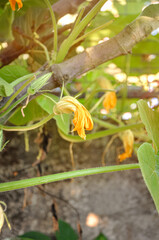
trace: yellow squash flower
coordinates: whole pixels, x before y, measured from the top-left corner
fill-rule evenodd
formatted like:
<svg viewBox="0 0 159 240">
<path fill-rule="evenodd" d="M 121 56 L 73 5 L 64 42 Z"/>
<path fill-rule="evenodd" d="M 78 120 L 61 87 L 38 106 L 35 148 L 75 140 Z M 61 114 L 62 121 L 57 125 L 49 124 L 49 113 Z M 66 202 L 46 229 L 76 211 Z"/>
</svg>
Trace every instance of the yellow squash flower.
<svg viewBox="0 0 159 240">
<path fill-rule="evenodd" d="M 22 0 L 9 0 L 12 10 L 15 11 L 15 6 L 17 2 L 19 9 L 22 8 L 23 4 L 22 5 Z"/>
<path fill-rule="evenodd" d="M 110 109 L 112 109 L 116 106 L 117 100 L 116 93 L 114 92 L 107 92 L 105 95 L 104 102 L 103 100 L 103 105 L 107 112 L 109 112 Z"/>
<path fill-rule="evenodd" d="M 125 160 L 125 159 L 130 157 L 132 156 L 133 148 L 134 140 L 134 136 L 131 130 L 128 130 L 124 131 L 124 132 L 121 137 L 124 145 L 125 152 L 118 156 L 119 157 L 119 161 L 121 162 Z"/>
<path fill-rule="evenodd" d="M 85 130 L 92 130 L 93 128 L 93 121 L 92 121 L 90 113 L 88 111 L 77 99 L 70 96 L 65 96 L 67 97 L 63 97 L 54 107 L 53 111 L 55 114 L 68 113 L 74 112 L 74 116 L 73 123 L 75 127 L 74 127 L 73 131 L 77 131 L 78 135 L 83 139 L 87 139 L 86 138 Z"/>
</svg>

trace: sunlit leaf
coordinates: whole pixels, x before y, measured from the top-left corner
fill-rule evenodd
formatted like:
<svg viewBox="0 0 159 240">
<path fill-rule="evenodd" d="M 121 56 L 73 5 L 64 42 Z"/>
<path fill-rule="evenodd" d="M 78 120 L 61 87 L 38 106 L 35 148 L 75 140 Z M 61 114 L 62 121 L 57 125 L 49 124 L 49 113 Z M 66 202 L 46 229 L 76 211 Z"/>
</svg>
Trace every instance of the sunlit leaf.
<svg viewBox="0 0 159 240">
<path fill-rule="evenodd" d="M 141 170 L 143 177 L 150 193 L 154 201 L 156 208 L 159 214 L 159 176 L 157 175 L 156 168 L 156 164 L 158 160 L 152 147 L 151 144 L 147 143 L 143 143 L 139 148 L 137 154 Z"/>
<path fill-rule="evenodd" d="M 11 117 L 8 121 L 15 125 L 24 125 L 30 122 L 35 121 L 41 120 L 43 118 L 49 115 L 48 114 L 44 109 L 42 109 L 36 102 L 36 100 L 31 100 L 33 101 L 30 101 L 26 108 L 24 110 L 25 117 L 22 116 L 21 109 L 23 107 L 19 107 Z"/>
<path fill-rule="evenodd" d="M 141 119 L 145 126 L 149 136 L 157 148 L 158 151 L 159 149 L 159 123 L 158 125 L 159 117 L 159 112 L 156 111 L 149 108 L 146 102 L 147 101 L 141 100 L 138 101 L 138 106 Z"/>
<path fill-rule="evenodd" d="M 7 65 L 9 66 L 5 66 L 1 69 L 0 70 L 0 77 L 4 79 L 6 82 L 10 83 L 17 79 L 18 78 L 19 78 L 30 73 L 27 69 L 21 66 L 17 65 Z"/>
<path fill-rule="evenodd" d="M 9 96 L 13 93 L 14 89 L 13 88 L 10 84 L 0 77 L 0 96 L 5 97 Z"/>
</svg>

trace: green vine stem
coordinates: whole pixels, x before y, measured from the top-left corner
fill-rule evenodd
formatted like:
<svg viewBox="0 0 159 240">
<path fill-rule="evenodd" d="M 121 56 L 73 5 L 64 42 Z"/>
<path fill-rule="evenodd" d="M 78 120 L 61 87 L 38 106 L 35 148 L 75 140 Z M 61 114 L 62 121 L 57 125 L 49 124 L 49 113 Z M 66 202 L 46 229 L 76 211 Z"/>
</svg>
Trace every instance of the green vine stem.
<svg viewBox="0 0 159 240">
<path fill-rule="evenodd" d="M 0 192 L 3 192 L 25 188 L 33 186 L 55 182 L 63 180 L 75 178 L 79 177 L 92 175 L 104 173 L 119 171 L 135 169 L 139 169 L 140 167 L 140 165 L 138 163 L 136 164 L 117 165 L 113 166 L 99 167 L 95 168 L 85 169 L 73 171 L 61 173 L 45 176 L 27 179 L 10 182 L 0 183 Z"/>
<path fill-rule="evenodd" d="M 93 122 L 95 122 L 99 124 L 99 125 L 103 127 L 113 129 L 111 128 L 115 128 L 118 126 L 113 124 L 112 124 L 106 121 L 103 121 L 95 117 L 92 117 Z"/>
<path fill-rule="evenodd" d="M 19 104 L 26 98 L 27 98 L 28 93 L 27 95 L 27 93 L 19 99 L 10 106 L 9 105 L 9 109 L 8 107 L 7 110 L 1 113 L 0 114 L 0 118 L 4 117 L 4 116 L 10 112 Z"/>
<path fill-rule="evenodd" d="M 97 3 L 87 14 L 79 23 L 72 31 L 68 37 L 63 41 L 58 52 L 57 56 L 56 63 L 62 62 L 66 56 L 70 48 L 75 40 L 82 31 L 95 16 L 100 10 L 100 9 L 104 4 L 107 0 L 101 0 L 97 2 Z"/>
<path fill-rule="evenodd" d="M 50 63 L 50 58 L 49 53 L 47 47 L 43 44 L 37 39 L 34 39 L 34 40 L 44 51 L 46 58 L 46 59 L 48 63 L 49 65 Z"/>
<path fill-rule="evenodd" d="M 79 142 L 83 142 L 88 140 L 92 140 L 107 136 L 115 134 L 119 132 L 126 131 L 124 130 L 143 127 L 145 125 L 142 123 L 136 123 L 136 124 L 120 126 L 121 127 L 117 127 L 102 131 L 94 132 L 96 133 L 91 133 L 86 135 L 86 140 L 81 139 L 79 136 L 75 136 L 68 134 L 66 134 L 59 129 L 58 130 L 59 133 L 61 137 L 67 141 L 76 143 Z"/>
<path fill-rule="evenodd" d="M 0 110 L 0 112 L 3 112 L 12 102 L 22 90 L 34 80 L 36 76 L 34 75 L 26 81 L 16 92 L 12 95 L 8 101 L 4 106 L 4 108 L 3 106 Z"/>
<path fill-rule="evenodd" d="M 43 125 L 53 118 L 55 114 L 53 113 L 47 116 L 47 117 L 35 124 L 26 126 L 9 126 L 1 125 L 0 123 L 0 129 L 2 129 L 6 131 L 27 131 L 35 129 Z"/>
<path fill-rule="evenodd" d="M 76 44 L 81 41 L 82 41 L 86 38 L 93 33 L 94 33 L 101 30 L 101 29 L 105 28 L 111 24 L 112 24 L 114 20 L 112 20 L 108 21 L 107 23 L 105 23 L 102 25 L 90 31 L 76 39 L 73 43 L 72 46 Z"/>
</svg>

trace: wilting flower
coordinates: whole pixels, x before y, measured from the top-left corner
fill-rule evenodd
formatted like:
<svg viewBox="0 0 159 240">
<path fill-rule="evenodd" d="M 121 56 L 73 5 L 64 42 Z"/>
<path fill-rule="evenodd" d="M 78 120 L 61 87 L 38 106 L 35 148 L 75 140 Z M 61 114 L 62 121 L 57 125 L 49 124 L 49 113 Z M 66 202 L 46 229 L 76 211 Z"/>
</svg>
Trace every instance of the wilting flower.
<svg viewBox="0 0 159 240">
<path fill-rule="evenodd" d="M 116 93 L 114 92 L 107 92 L 105 95 L 105 97 L 103 103 L 104 108 L 108 111 L 106 112 L 109 112 L 109 110 L 114 108 L 116 105 L 117 100 Z"/>
<path fill-rule="evenodd" d="M 22 8 L 23 4 L 22 5 L 22 0 L 9 0 L 12 10 L 15 11 L 15 6 L 17 2 L 19 9 Z"/>
<path fill-rule="evenodd" d="M 133 150 L 134 136 L 131 130 L 127 130 L 125 131 L 124 131 L 121 137 L 124 145 L 125 152 L 118 156 L 119 157 L 119 161 L 121 162 L 127 158 L 131 157 L 132 155 Z"/>
<path fill-rule="evenodd" d="M 3 226 L 4 222 L 4 216 L 2 206 L 0 204 L 0 233 Z"/>
<path fill-rule="evenodd" d="M 74 112 L 74 116 L 73 123 L 75 127 L 74 127 L 73 131 L 77 131 L 78 134 L 81 138 L 86 139 L 85 130 L 92 130 L 93 126 L 93 120 L 92 122 L 91 116 L 87 109 L 76 99 L 70 96 L 65 96 L 67 97 L 63 97 L 54 107 L 53 111 L 55 114 L 68 113 Z"/>
<path fill-rule="evenodd" d="M 2 201 L 0 201 L 0 232 L 1 234 L 1 230 L 4 224 L 4 219 L 5 219 L 10 230 L 11 230 L 11 226 L 6 215 L 4 211 L 6 210 L 6 204 Z M 2 204 L 5 208 L 3 211 Z"/>
</svg>

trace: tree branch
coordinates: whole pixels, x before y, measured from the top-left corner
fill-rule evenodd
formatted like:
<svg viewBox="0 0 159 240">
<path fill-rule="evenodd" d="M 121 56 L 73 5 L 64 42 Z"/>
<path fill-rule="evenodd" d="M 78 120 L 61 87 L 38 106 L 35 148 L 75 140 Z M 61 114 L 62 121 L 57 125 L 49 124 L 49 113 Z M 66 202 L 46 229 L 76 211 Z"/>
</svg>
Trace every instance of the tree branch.
<svg viewBox="0 0 159 240">
<path fill-rule="evenodd" d="M 114 37 L 109 40 L 97 45 L 87 49 L 82 53 L 71 58 L 61 63 L 52 65 L 49 69 L 45 70 L 45 74 L 50 71 L 53 72 L 52 76 L 49 81 L 47 85 L 43 87 L 43 90 L 49 89 L 51 90 L 57 87 L 62 86 L 63 81 L 66 82 L 78 77 L 82 74 L 87 72 L 95 68 L 101 64 L 122 55 L 126 55 L 131 53 L 133 46 L 134 46 L 145 38 L 154 30 L 159 27 L 159 20 L 158 15 L 153 17 L 145 16 L 142 14 L 131 23 L 124 28 L 121 32 Z M 149 9 L 153 5 L 149 5 L 146 9 Z M 22 96 L 18 96 L 19 98 Z"/>
<path fill-rule="evenodd" d="M 144 16 L 141 15 L 131 23 L 124 28 L 121 32 L 114 37 L 109 40 L 87 49 L 83 52 L 59 64 L 54 65 L 50 68 L 54 73 L 53 77 L 57 80 L 54 82 L 54 78 L 51 79 L 49 85 L 49 89 L 53 89 L 56 85 L 57 88 L 57 81 L 61 87 L 61 81 L 66 79 L 67 81 L 75 78 L 86 72 L 95 68 L 103 63 L 122 55 L 126 55 L 131 53 L 133 47 L 139 42 L 146 38 L 151 32 L 159 27 L 159 21 L 158 17 L 154 17 Z M 152 5 L 150 5 L 146 8 L 148 8 Z M 47 87 L 48 89 L 48 84 Z"/>
</svg>

